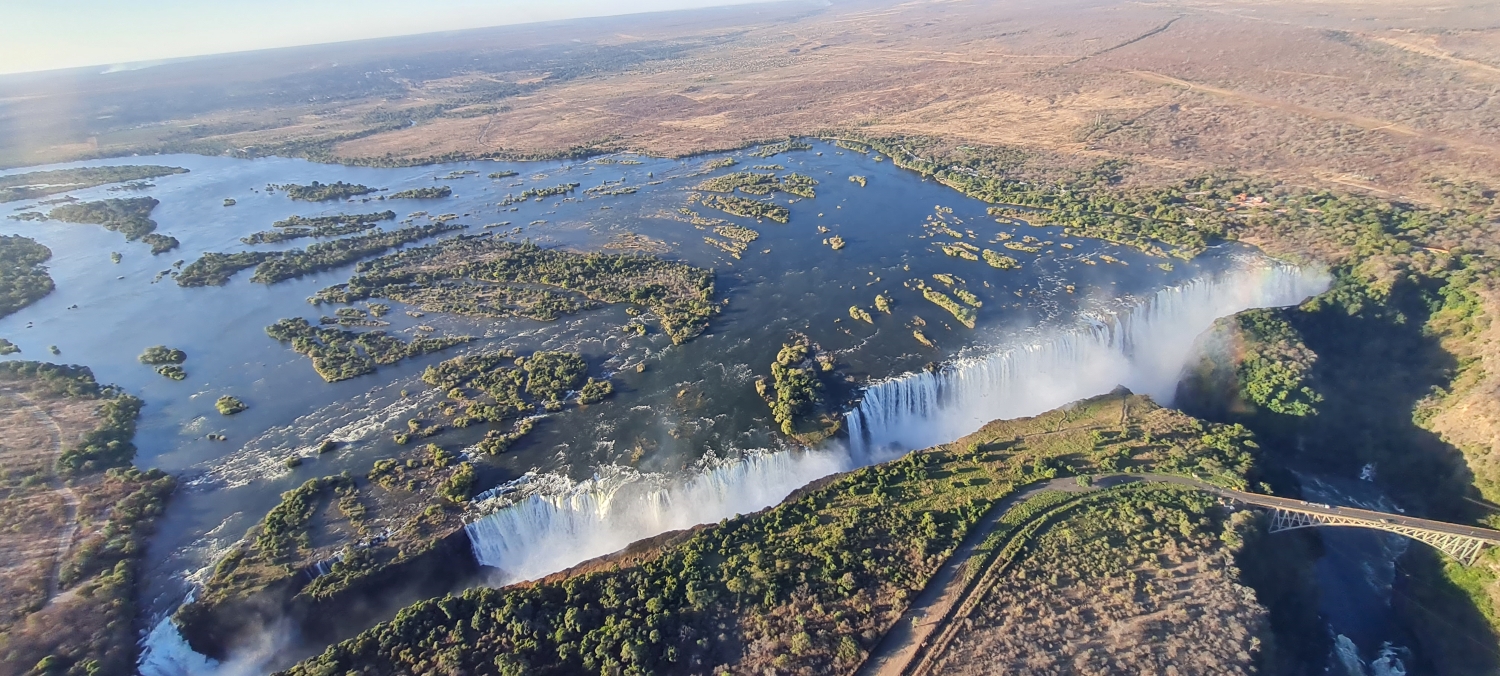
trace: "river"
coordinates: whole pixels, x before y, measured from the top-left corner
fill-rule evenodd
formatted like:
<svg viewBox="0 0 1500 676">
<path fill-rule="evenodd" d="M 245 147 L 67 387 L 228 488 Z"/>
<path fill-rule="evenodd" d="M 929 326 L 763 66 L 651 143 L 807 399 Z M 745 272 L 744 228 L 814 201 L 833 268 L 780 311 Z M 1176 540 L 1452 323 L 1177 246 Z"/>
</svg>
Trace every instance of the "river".
<svg viewBox="0 0 1500 676">
<path fill-rule="evenodd" d="M 183 155 L 129 158 L 26 169 L 109 164 L 158 164 L 186 167 L 191 173 L 154 179 L 158 232 L 179 238 L 181 249 L 160 256 L 97 226 L 49 222 L 14 223 L 9 229 L 51 246 L 55 293 L 0 322 L 0 334 L 23 347 L 15 357 L 81 363 L 144 400 L 137 465 L 166 469 L 184 479 L 147 554 L 145 595 L 152 618 L 169 615 L 220 554 L 277 502 L 280 493 L 310 478 L 348 470 L 356 474 L 402 450 L 390 438 L 412 411 L 439 397 L 419 382 L 422 369 L 457 354 L 492 349 L 575 349 L 616 380 L 617 396 L 601 404 L 552 415 L 510 453 L 488 463 L 482 475 L 491 486 L 469 526 L 478 559 L 508 579 L 533 578 L 657 533 L 765 507 L 811 479 L 961 436 L 991 419 L 1034 414 L 1123 385 L 1168 401 L 1194 338 L 1218 318 L 1247 308 L 1291 304 L 1326 288 L 1326 276 L 1270 261 L 1249 247 L 1222 244 L 1188 263 L 988 216 L 985 204 L 867 155 L 816 142 L 812 148 L 758 158 L 747 151 L 678 160 L 632 156 L 527 163 L 467 162 L 408 168 L 344 167 L 277 158 L 251 160 Z M 460 349 L 382 367 L 377 374 L 324 384 L 306 359 L 266 336 L 263 328 L 284 317 L 332 314 L 305 302 L 318 289 L 347 280 L 352 265 L 271 286 L 251 283 L 244 271 L 223 287 L 183 288 L 158 274 L 206 252 L 275 249 L 238 241 L 285 218 L 387 210 L 455 215 L 475 231 L 579 249 L 642 243 L 663 255 L 715 269 L 718 298 L 729 300 L 706 334 L 677 347 L 660 334 L 627 338 L 623 308 L 602 308 L 553 322 L 411 315 L 397 302 L 386 330 L 409 337 L 421 327 L 482 338 Z M 853 396 L 845 424 L 850 434 L 811 450 L 791 447 L 770 431 L 770 414 L 752 386 L 792 335 L 803 334 L 837 357 L 837 373 Z M 739 260 L 713 245 L 679 214 L 700 180 L 760 164 L 818 179 L 816 198 L 772 197 L 792 213 L 788 225 L 730 216 L 699 205 L 692 209 L 760 232 Z M 447 184 L 454 195 L 440 199 L 298 203 L 266 185 L 317 181 L 401 190 Z M 944 289 L 941 273 L 983 302 L 972 330 L 912 289 L 916 280 Z M 146 674 L 196 672 L 167 624 L 157 623 L 142 664 Z M 1018 269 L 1003 270 L 943 253 L 940 230 L 1020 260 Z M 142 349 L 159 343 L 187 351 L 187 381 L 171 382 L 135 360 Z M 572 195 L 503 205 L 506 194 L 572 182 L 582 184 Z M 251 409 L 230 419 L 215 414 L 212 402 L 224 393 L 245 399 Z M 456 451 L 476 441 L 483 429 L 452 430 L 432 440 Z M 583 191 L 604 184 L 634 187 L 634 194 L 600 195 Z M 325 437 L 343 442 L 337 452 L 319 456 L 309 450 Z M 101 187 L 69 193 L 84 200 L 123 196 Z M 872 308 L 877 292 L 895 300 L 890 315 Z M 733 157 L 738 165 L 705 173 L 707 161 Z M 873 323 L 850 318 L 853 304 L 873 312 Z M 310 458 L 294 470 L 283 461 L 296 453 Z M 912 336 L 916 328 L 938 345 L 930 350 Z M 837 251 L 824 242 L 836 234 L 847 244 Z M 1003 248 L 1024 239 L 1035 252 Z"/>
</svg>

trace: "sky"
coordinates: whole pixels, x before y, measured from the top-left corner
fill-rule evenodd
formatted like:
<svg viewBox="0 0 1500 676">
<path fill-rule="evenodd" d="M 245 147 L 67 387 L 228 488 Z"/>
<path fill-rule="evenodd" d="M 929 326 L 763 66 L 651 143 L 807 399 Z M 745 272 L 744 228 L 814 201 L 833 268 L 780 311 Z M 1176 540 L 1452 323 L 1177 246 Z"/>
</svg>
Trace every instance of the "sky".
<svg viewBox="0 0 1500 676">
<path fill-rule="evenodd" d="M 191 56 L 533 22 L 748 3 L 755 0 L 195 0 L 5 0 L 0 3 L 0 74 L 159 60 Z"/>
</svg>

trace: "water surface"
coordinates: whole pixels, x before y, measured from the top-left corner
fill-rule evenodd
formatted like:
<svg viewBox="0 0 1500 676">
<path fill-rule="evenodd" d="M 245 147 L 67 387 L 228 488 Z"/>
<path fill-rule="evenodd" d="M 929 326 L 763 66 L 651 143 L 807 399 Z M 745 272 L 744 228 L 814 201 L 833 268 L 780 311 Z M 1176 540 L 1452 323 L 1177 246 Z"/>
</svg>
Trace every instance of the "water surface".
<svg viewBox="0 0 1500 676">
<path fill-rule="evenodd" d="M 1174 379 L 1193 337 L 1215 318 L 1249 307 L 1298 302 L 1324 282 L 1271 264 L 1246 247 L 1218 246 L 1191 262 L 1153 258 L 1135 250 L 987 216 L 985 205 L 888 163 L 822 144 L 766 158 L 731 152 L 738 166 L 704 173 L 709 157 L 673 160 L 631 156 L 533 163 L 469 162 L 397 169 L 344 167 L 275 158 L 251 160 L 178 155 L 49 166 L 152 163 L 187 167 L 192 173 L 155 179 L 158 232 L 179 238 L 181 249 L 159 256 L 98 226 L 10 221 L 6 230 L 36 238 L 53 249 L 54 294 L 0 322 L 0 334 L 22 346 L 21 358 L 81 363 L 147 402 L 137 435 L 138 465 L 165 469 L 184 478 L 147 556 L 147 600 L 157 617 L 175 608 L 211 560 L 275 504 L 281 492 L 309 478 L 349 470 L 362 475 L 378 459 L 400 452 L 390 435 L 438 397 L 418 380 L 424 367 L 460 353 L 499 348 L 577 350 L 616 381 L 617 395 L 601 404 L 552 415 L 511 452 L 488 463 L 482 477 L 508 494 L 470 533 L 491 532 L 491 564 L 505 567 L 503 551 L 533 552 L 511 572 L 523 578 L 580 556 L 615 543 L 599 533 L 633 538 L 770 504 L 806 480 L 904 450 L 951 439 L 987 419 L 1030 414 L 1125 383 L 1147 391 Z M 391 210 L 402 220 L 415 212 L 453 214 L 474 233 L 593 251 L 642 235 L 660 255 L 716 270 L 717 298 L 728 301 L 705 334 L 679 347 L 659 334 L 626 338 L 624 308 L 607 307 L 552 322 L 407 315 L 409 308 L 393 301 L 387 330 L 410 338 L 422 327 L 481 338 L 468 346 L 382 368 L 375 374 L 329 385 L 314 373 L 308 360 L 266 336 L 263 328 L 285 317 L 333 314 L 305 302 L 316 290 L 347 280 L 352 266 L 270 286 L 252 283 L 246 270 L 222 287 L 182 288 L 158 274 L 206 252 L 297 248 L 313 239 L 251 248 L 238 239 L 288 217 Z M 769 410 L 752 387 L 782 345 L 799 333 L 837 356 L 835 393 L 857 402 L 862 385 L 881 383 L 850 416 L 853 449 L 839 439 L 815 453 L 792 451 L 770 428 Z M 771 197 L 791 210 L 790 223 L 758 222 L 694 205 L 700 215 L 756 229 L 761 235 L 738 260 L 703 240 L 713 232 L 693 226 L 680 211 L 705 177 L 772 163 L 820 180 L 816 198 Z M 445 199 L 305 203 L 265 190 L 267 184 L 349 181 L 394 191 L 448 184 L 455 194 Z M 947 274 L 981 301 L 976 328 L 967 329 L 913 288 L 916 281 L 946 289 L 934 274 Z M 1003 270 L 944 254 L 939 228 L 1020 260 L 1019 269 Z M 187 381 L 169 381 L 135 360 L 143 348 L 159 343 L 187 351 Z M 500 206 L 507 193 L 574 182 L 582 185 L 573 195 Z M 647 502 L 661 514 L 620 529 L 607 510 Z M 476 441 L 483 428 L 446 432 L 432 441 L 457 451 Z M 223 393 L 238 396 L 252 408 L 230 419 L 217 415 L 212 404 Z M 607 182 L 638 188 L 634 195 L 594 196 L 583 191 Z M 1003 248 L 1003 237 L 1035 239 L 1036 254 Z M 345 442 L 336 453 L 316 457 L 311 449 L 325 437 Z M 122 196 L 102 187 L 71 193 L 83 200 Z M 896 301 L 891 315 L 874 311 L 877 292 Z M 872 312 L 873 325 L 849 317 L 853 304 Z M 290 455 L 308 455 L 310 461 L 293 471 L 283 464 Z M 915 328 L 938 344 L 931 350 L 913 338 Z M 839 251 L 823 243 L 835 234 L 848 243 Z M 500 170 L 518 171 L 514 178 L 487 179 Z"/>
</svg>

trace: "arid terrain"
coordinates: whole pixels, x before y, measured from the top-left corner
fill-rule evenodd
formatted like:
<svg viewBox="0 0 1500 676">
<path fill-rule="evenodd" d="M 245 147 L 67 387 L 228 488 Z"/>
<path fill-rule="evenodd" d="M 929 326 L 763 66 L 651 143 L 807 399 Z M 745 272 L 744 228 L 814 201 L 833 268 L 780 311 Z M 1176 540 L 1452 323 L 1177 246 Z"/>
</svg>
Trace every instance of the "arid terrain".
<svg viewBox="0 0 1500 676">
<path fill-rule="evenodd" d="M 138 404 L 112 390 L 99 388 L 86 368 L 33 366 L 35 362 L 8 362 L 0 377 L 0 424 L 6 432 L 0 443 L 0 530 L 0 598 L 6 613 L 0 617 L 0 673 L 61 673 L 61 665 L 79 664 L 117 674 L 132 662 L 134 562 L 174 480 L 164 474 L 117 466 L 102 470 L 99 451 L 118 453 L 129 446 Z"/>
<path fill-rule="evenodd" d="M 491 29 L 444 41 L 421 37 L 304 49 L 251 64 L 250 56 L 215 57 L 215 68 L 187 63 L 106 75 L 79 74 L 67 91 L 19 75 L 1 80 L 8 165 L 152 148 L 298 153 L 344 162 L 407 162 L 442 156 L 535 156 L 610 146 L 680 156 L 794 134 L 854 128 L 868 134 L 926 134 L 953 140 L 1131 160 L 1144 176 L 1174 177 L 1224 167 L 1376 192 L 1418 196 L 1432 177 L 1471 178 L 1491 185 L 1500 174 L 1500 132 L 1495 129 L 1495 87 L 1500 81 L 1500 11 L 1483 4 L 1227 2 L 1118 3 L 1090 1 L 1065 3 L 890 2 L 781 3 L 605 22 L 574 22 L 565 30 Z M 148 95 L 174 89 L 222 91 L 182 106 Z M 412 66 L 396 66 L 391 52 L 412 54 Z M 478 49 L 482 57 L 462 60 L 458 52 Z M 309 61 L 328 66 L 290 72 Z"/>
<path fill-rule="evenodd" d="M 93 428 L 96 402 L 90 400 L 46 397 L 11 387 L 0 393 L 0 423 L 7 432 L 0 441 L 0 464 L 6 471 L 6 497 L 2 504 L 6 527 L 0 534 L 0 561 L 4 562 L 0 579 L 0 596 L 6 599 L 6 608 L 26 608 L 26 614 L 47 606 L 56 597 L 60 570 L 73 545 L 78 525 L 78 495 L 54 476 L 53 467 L 62 451 L 65 438 L 71 440 Z M 21 619 L 24 615 L 3 618 L 5 627 Z"/>
</svg>

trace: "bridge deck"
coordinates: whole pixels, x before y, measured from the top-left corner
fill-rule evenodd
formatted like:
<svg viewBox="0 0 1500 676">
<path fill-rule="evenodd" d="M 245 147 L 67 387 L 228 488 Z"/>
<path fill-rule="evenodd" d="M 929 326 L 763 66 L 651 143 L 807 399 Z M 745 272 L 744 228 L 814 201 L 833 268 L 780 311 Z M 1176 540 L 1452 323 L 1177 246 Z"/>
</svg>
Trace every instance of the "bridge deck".
<svg viewBox="0 0 1500 676">
<path fill-rule="evenodd" d="M 1407 516 L 1403 514 L 1321 504 L 1295 499 L 1251 493 L 1223 488 L 1204 481 L 1181 476 L 1153 474 L 1115 474 L 1099 479 L 1104 486 L 1137 481 L 1151 481 L 1189 486 L 1246 504 L 1313 515 L 1363 520 L 1374 523 L 1403 526 L 1439 533 L 1473 538 L 1500 545 L 1500 531 Z"/>
</svg>

